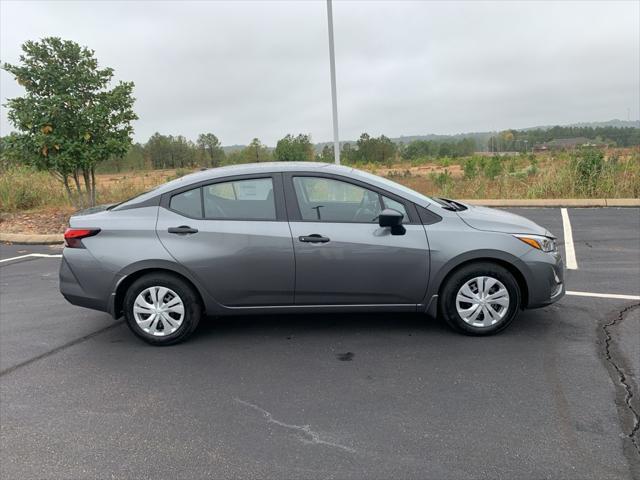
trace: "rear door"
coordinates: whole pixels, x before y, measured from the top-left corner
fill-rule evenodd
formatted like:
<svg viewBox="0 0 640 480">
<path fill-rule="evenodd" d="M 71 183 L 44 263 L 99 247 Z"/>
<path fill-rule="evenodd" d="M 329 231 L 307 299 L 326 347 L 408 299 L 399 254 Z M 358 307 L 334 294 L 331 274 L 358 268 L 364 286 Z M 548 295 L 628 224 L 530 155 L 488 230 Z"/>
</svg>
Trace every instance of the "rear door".
<svg viewBox="0 0 640 480">
<path fill-rule="evenodd" d="M 422 301 L 426 292 L 429 269 L 429 254 L 426 232 L 412 203 L 362 182 L 331 174 L 286 173 L 284 177 L 287 205 L 296 259 L 296 305 L 399 305 L 414 306 Z M 377 216 L 384 207 L 400 211 L 404 216 L 405 235 L 392 235 L 390 229 L 379 227 Z"/>
<path fill-rule="evenodd" d="M 295 267 L 291 236 L 286 217 L 281 173 L 228 177 L 197 186 L 186 187 L 163 196 L 157 224 L 158 236 L 171 255 L 191 272 L 221 305 L 235 307 L 270 305 L 293 305 Z"/>
</svg>

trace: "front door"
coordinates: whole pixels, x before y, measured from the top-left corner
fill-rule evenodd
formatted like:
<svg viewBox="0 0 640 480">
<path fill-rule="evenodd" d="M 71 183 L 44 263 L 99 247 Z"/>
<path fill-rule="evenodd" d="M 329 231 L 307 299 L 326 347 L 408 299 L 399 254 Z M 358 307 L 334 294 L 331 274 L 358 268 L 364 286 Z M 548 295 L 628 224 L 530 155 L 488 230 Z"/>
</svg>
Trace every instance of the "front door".
<svg viewBox="0 0 640 480">
<path fill-rule="evenodd" d="M 429 263 L 428 243 L 425 230 L 419 219 L 410 217 L 411 205 L 405 200 L 353 180 L 334 176 L 303 173 L 285 175 L 288 209 L 296 261 L 295 305 L 414 305 L 422 302 L 427 288 Z M 378 215 L 383 208 L 392 208 L 405 215 L 405 235 L 392 235 L 390 229 L 378 226 Z"/>
<path fill-rule="evenodd" d="M 190 270 L 220 305 L 235 307 L 283 305 L 292 305 L 294 288 L 294 257 L 290 231 L 284 208 L 281 175 L 254 178 L 239 177 L 233 180 L 227 179 L 174 194 L 164 202 L 166 208 L 160 208 L 157 225 L 157 233 L 164 246 L 177 261 Z"/>
</svg>

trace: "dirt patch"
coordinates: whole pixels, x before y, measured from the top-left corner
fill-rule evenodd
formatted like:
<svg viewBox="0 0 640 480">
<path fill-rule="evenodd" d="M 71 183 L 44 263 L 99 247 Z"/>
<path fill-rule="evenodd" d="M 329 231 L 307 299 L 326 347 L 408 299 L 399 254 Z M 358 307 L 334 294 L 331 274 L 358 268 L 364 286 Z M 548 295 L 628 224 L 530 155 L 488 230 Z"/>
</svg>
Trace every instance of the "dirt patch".
<svg viewBox="0 0 640 480">
<path fill-rule="evenodd" d="M 96 182 L 99 187 L 106 189 L 111 188 L 115 185 L 124 182 L 135 184 L 142 188 L 149 188 L 166 182 L 177 177 L 177 169 L 160 169 L 161 170 L 137 171 L 125 172 L 109 174 L 96 174 Z M 185 172 L 190 173 L 192 170 L 182 169 Z"/>
<path fill-rule="evenodd" d="M 55 208 L 51 209 L 16 213 L 0 213 L 0 230 L 4 233 L 39 234 L 56 234 L 63 233 L 68 225 L 69 217 L 75 211 L 71 208 Z"/>
<path fill-rule="evenodd" d="M 436 174 L 443 173 L 445 170 L 454 177 L 463 177 L 464 172 L 461 166 L 457 164 L 454 164 L 447 167 L 443 167 L 435 164 L 426 164 L 424 165 L 409 167 L 395 166 L 387 168 L 382 168 L 376 169 L 373 173 L 382 176 L 390 176 L 388 175 L 397 176 L 414 176 L 423 177 L 428 176 L 431 174 Z"/>
</svg>

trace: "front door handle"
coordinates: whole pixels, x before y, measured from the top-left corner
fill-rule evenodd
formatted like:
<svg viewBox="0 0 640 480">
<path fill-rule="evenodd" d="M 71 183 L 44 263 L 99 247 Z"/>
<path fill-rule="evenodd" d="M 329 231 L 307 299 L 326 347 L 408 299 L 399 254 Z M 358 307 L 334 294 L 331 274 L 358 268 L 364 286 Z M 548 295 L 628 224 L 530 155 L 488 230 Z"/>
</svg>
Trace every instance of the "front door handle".
<svg viewBox="0 0 640 480">
<path fill-rule="evenodd" d="M 312 243 L 326 243 L 330 241 L 330 239 L 319 234 L 310 234 L 312 235 L 303 236 L 299 236 L 299 241 L 303 242 Z"/>
<path fill-rule="evenodd" d="M 176 227 L 172 227 L 168 228 L 168 233 L 177 234 L 193 234 L 198 232 L 198 229 L 192 228 L 188 226 L 182 225 L 183 226 Z"/>
</svg>

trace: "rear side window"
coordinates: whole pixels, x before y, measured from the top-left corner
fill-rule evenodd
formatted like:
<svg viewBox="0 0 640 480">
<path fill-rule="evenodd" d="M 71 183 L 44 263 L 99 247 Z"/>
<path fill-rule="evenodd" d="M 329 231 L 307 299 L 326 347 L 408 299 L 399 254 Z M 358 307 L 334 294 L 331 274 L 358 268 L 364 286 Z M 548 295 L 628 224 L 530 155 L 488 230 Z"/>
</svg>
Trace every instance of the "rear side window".
<svg viewBox="0 0 640 480">
<path fill-rule="evenodd" d="M 202 206 L 200 188 L 197 188 L 172 196 L 170 202 L 170 208 L 175 211 L 186 216 L 196 218 L 202 218 Z"/>
<path fill-rule="evenodd" d="M 207 219 L 260 220 L 276 220 L 276 212 L 272 178 L 260 178 L 217 183 L 203 187 L 204 212 Z"/>
</svg>

